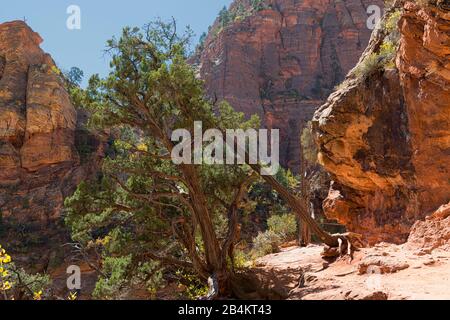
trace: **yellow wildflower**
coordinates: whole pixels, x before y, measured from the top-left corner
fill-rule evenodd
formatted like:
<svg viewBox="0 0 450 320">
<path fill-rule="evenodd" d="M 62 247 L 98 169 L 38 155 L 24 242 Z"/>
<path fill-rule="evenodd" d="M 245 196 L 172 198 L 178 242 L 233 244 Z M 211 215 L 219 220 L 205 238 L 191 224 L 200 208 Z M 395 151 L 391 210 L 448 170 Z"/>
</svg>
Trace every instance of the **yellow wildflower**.
<svg viewBox="0 0 450 320">
<path fill-rule="evenodd" d="M 144 151 L 147 152 L 148 150 L 148 146 L 146 144 L 142 143 L 141 143 L 137 145 L 137 149 L 140 151 Z"/>
<path fill-rule="evenodd" d="M 5 281 L 0 288 L 0 291 L 6 291 L 10 289 L 11 289 L 12 286 L 10 282 L 9 281 Z"/>
<path fill-rule="evenodd" d="M 96 245 L 101 246 L 105 246 L 110 242 L 111 238 L 110 236 L 107 236 L 102 239 L 96 239 Z"/>
<path fill-rule="evenodd" d="M 5 254 L 1 256 L 0 257 L 0 263 L 4 263 L 6 264 L 11 262 L 11 256 L 7 255 L 9 254 Z"/>
<path fill-rule="evenodd" d="M 70 292 L 68 297 L 67 299 L 72 301 L 77 299 L 77 292 Z"/>
<path fill-rule="evenodd" d="M 42 300 L 42 295 L 43 293 L 41 289 L 40 291 L 36 292 L 34 292 L 33 296 L 33 300 L 38 300 L 36 301 Z"/>
</svg>

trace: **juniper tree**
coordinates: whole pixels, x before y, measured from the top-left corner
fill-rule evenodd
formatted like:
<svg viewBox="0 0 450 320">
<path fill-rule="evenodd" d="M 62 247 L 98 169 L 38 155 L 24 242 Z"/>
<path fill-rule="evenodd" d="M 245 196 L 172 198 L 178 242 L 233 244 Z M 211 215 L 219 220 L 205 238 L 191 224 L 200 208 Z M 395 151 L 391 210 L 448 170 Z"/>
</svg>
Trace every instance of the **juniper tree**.
<svg viewBox="0 0 450 320">
<path fill-rule="evenodd" d="M 160 265 L 173 270 L 188 270 L 211 284 L 210 296 L 231 294 L 240 283 L 235 283 L 230 258 L 239 233 L 238 218 L 242 203 L 250 185 L 262 170 L 260 164 L 244 165 L 212 165 L 174 164 L 170 156 L 175 146 L 170 134 L 178 129 L 193 130 L 195 121 L 202 121 L 204 131 L 211 128 L 243 129 L 258 128 L 259 120 L 255 116 L 247 120 L 242 113 L 237 113 L 226 103 L 215 105 L 205 99 L 202 82 L 196 78 L 193 69 L 186 61 L 190 31 L 181 36 L 177 34 L 175 22 L 166 23 L 158 21 L 140 29 L 125 28 L 120 38 L 108 41 L 107 50 L 112 57 L 110 74 L 102 80 L 98 75 L 91 77 L 87 90 L 76 90 L 77 104 L 85 106 L 91 114 L 90 126 L 110 130 L 115 140 L 98 178 L 80 185 L 74 195 L 66 200 L 67 215 L 66 221 L 72 229 L 73 239 L 79 242 L 82 248 L 102 248 L 94 251 L 101 257 L 124 257 L 118 261 L 120 272 L 114 273 L 123 275 L 126 268 L 134 272 L 150 261 L 158 261 Z M 305 223 L 327 244 L 336 245 L 338 239 L 323 231 L 308 214 L 300 200 L 272 176 L 262 176 L 264 180 L 286 201 Z M 109 276 L 99 270 L 104 281 Z M 147 270 L 149 278 L 156 270 Z"/>
<path fill-rule="evenodd" d="M 177 129 L 192 129 L 195 121 L 202 121 L 203 129 L 214 128 L 246 129 L 258 127 L 258 118 L 245 119 L 243 114 L 237 113 L 226 103 L 215 106 L 205 100 L 201 82 L 196 78 L 192 69 L 186 62 L 189 33 L 177 36 L 175 23 L 156 22 L 148 25 L 142 30 L 125 28 L 120 39 L 113 39 L 108 42 L 108 52 L 112 54 L 111 73 L 104 79 L 94 75 L 90 80 L 88 87 L 83 94 L 81 103 L 91 112 L 90 124 L 95 127 L 112 130 L 115 137 L 114 156 L 105 160 L 101 179 L 94 183 L 82 183 L 72 197 L 65 200 L 68 211 L 67 221 L 72 228 L 74 239 L 86 245 L 107 239 L 106 250 L 108 254 L 133 253 L 134 265 L 150 259 L 179 268 L 191 270 L 204 280 L 213 276 L 222 295 L 230 293 L 230 267 L 228 258 L 236 237 L 239 206 L 254 176 L 248 167 L 233 165 L 221 166 L 181 164 L 175 166 L 169 157 L 175 145 L 171 140 L 171 132 Z"/>
</svg>

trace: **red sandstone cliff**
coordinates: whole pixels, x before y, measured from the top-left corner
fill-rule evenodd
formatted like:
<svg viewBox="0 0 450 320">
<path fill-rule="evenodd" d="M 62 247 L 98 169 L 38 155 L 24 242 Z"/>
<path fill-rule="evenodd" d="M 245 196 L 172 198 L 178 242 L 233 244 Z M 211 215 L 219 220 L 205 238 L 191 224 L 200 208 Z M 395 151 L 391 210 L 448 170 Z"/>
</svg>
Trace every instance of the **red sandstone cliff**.
<svg viewBox="0 0 450 320">
<path fill-rule="evenodd" d="M 249 114 L 259 114 L 265 127 L 281 129 L 280 155 L 282 164 L 288 166 L 296 172 L 300 169 L 300 133 L 307 121 L 311 120 L 314 112 L 324 101 L 335 85 L 339 83 L 351 68 L 355 65 L 368 42 L 371 31 L 365 26 L 368 16 L 366 12 L 368 6 L 374 4 L 382 6 L 383 0 L 348 0 L 344 1 L 330 0 L 264 0 L 263 11 L 252 10 L 249 0 L 236 0 L 231 6 L 230 11 L 234 11 L 241 7 L 236 19 L 222 29 L 219 20 L 215 22 L 199 54 L 196 58 L 201 78 L 205 80 L 207 92 L 212 99 L 226 100 L 238 110 Z"/>
<path fill-rule="evenodd" d="M 47 234 L 51 231 L 49 226 L 60 218 L 64 199 L 89 172 L 95 168 L 98 157 L 93 156 L 92 161 L 88 166 L 81 166 L 75 140 L 93 144 L 91 149 L 101 151 L 101 143 L 85 132 L 77 118 L 77 112 L 71 102 L 65 87 L 64 81 L 50 56 L 42 51 L 39 46 L 42 41 L 39 35 L 31 30 L 24 22 L 15 21 L 0 24 L 0 207 L 2 230 L 7 225 L 12 237 L 11 245 L 21 241 L 20 232 L 40 234 Z M 28 233 L 26 242 L 35 237 Z"/>
<path fill-rule="evenodd" d="M 397 29 L 389 31 L 382 27 L 375 32 L 368 47 L 359 64 L 340 87 L 315 114 L 314 125 L 320 149 L 319 160 L 335 181 L 323 206 L 328 217 L 336 218 L 352 231 L 364 234 L 369 243 L 382 241 L 405 242 L 412 226 L 417 221 L 450 201 L 450 13 L 445 1 L 439 1 L 438 5 L 422 6 L 407 0 L 400 8 L 388 14 L 386 21 L 393 21 L 395 14 L 400 16 Z M 384 52 L 393 40 L 398 48 L 394 53 L 394 63 L 380 66 Z"/>
</svg>

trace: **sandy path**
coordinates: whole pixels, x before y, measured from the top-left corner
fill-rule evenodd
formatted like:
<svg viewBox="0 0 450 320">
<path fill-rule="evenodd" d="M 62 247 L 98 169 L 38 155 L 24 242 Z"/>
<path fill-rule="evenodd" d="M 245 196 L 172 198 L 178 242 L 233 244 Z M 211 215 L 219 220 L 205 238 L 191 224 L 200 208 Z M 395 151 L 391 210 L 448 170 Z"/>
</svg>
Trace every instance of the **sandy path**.
<svg viewBox="0 0 450 320">
<path fill-rule="evenodd" d="M 277 254 L 269 255 L 258 260 L 257 266 L 259 270 L 273 274 L 276 279 L 272 279 L 274 286 L 283 286 L 288 293 L 290 299 L 432 299 L 450 299 L 450 252 L 436 250 L 429 254 L 418 254 L 401 246 L 386 244 L 381 244 L 376 247 L 368 249 L 363 249 L 355 255 L 355 259 L 351 263 L 347 259 L 328 264 L 319 256 L 323 247 L 314 245 L 307 248 L 290 247 Z M 362 274 L 358 274 L 362 264 L 369 265 L 369 270 Z M 392 270 L 380 275 L 384 269 Z"/>
</svg>

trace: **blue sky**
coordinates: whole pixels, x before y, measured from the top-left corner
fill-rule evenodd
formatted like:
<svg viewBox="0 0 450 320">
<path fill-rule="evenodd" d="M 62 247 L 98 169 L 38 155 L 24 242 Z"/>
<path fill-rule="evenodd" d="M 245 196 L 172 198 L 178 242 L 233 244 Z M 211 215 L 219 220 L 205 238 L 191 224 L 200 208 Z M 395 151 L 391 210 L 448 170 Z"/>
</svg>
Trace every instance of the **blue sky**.
<svg viewBox="0 0 450 320">
<path fill-rule="evenodd" d="M 41 35 L 44 40 L 42 47 L 46 52 L 50 53 L 59 66 L 64 69 L 68 69 L 73 66 L 81 68 L 85 73 L 85 81 L 90 74 L 98 73 L 105 75 L 108 69 L 108 59 L 102 55 L 106 40 L 115 35 L 119 35 L 123 26 L 141 26 L 157 17 L 169 19 L 173 16 L 182 28 L 189 24 L 198 37 L 204 32 L 213 21 L 222 7 L 230 4 L 233 0 L 127 0 L 123 1 L 115 0 L 41 0 L 37 1 L 23 0 L 15 0 L 10 2 L 0 10 L 0 22 L 25 19 L 32 28 Z M 66 22 L 69 16 L 66 12 L 69 5 L 78 5 L 81 10 L 81 30 L 69 30 L 66 26 Z"/>
</svg>

